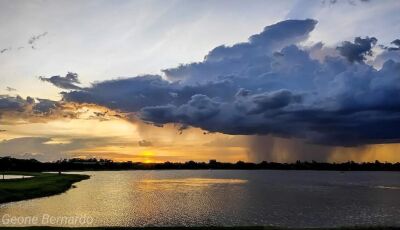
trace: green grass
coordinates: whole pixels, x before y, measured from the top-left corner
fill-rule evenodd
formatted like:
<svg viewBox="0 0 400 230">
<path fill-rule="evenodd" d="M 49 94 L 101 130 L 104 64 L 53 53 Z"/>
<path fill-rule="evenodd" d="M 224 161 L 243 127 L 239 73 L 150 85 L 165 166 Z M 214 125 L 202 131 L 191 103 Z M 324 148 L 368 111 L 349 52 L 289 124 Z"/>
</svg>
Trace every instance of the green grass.
<svg viewBox="0 0 400 230">
<path fill-rule="evenodd" d="M 0 174 L 0 203 L 4 203 L 8 202 L 17 201 L 35 198 L 48 196 L 62 193 L 71 188 L 72 184 L 89 178 L 87 175 L 65 174 L 60 175 L 56 174 L 44 173 L 36 173 L 14 172 L 9 172 L 5 174 L 16 175 L 24 175 L 33 176 L 32 178 L 18 179 L 2 180 Z"/>
</svg>

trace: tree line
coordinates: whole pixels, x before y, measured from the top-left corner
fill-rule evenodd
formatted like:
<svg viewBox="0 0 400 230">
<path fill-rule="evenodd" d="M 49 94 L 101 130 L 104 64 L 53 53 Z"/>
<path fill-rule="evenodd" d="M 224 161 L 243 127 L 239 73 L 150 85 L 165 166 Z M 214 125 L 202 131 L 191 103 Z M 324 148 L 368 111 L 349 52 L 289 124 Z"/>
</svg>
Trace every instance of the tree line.
<svg viewBox="0 0 400 230">
<path fill-rule="evenodd" d="M 153 163 L 131 162 L 132 161 L 121 162 L 117 162 L 107 159 L 98 159 L 94 158 L 88 159 L 83 159 L 77 158 L 67 159 L 51 162 L 43 162 L 33 159 L 18 159 L 10 157 L 0 157 L 0 171 L 32 171 L 36 172 L 45 171 L 53 171 L 57 172 L 62 171 L 87 170 L 166 170 L 171 169 L 175 170 L 188 169 L 220 169 L 243 170 L 260 170 L 264 169 L 269 170 L 322 170 L 345 171 L 400 171 L 400 162 L 396 163 L 380 162 L 379 161 L 371 162 L 357 163 L 352 161 L 340 163 L 330 163 L 311 161 L 297 161 L 293 163 L 280 163 L 264 161 L 260 163 L 255 163 L 239 161 L 235 163 L 225 163 L 214 160 L 207 162 L 202 162 L 188 161 L 183 163 L 175 162 Z"/>
</svg>

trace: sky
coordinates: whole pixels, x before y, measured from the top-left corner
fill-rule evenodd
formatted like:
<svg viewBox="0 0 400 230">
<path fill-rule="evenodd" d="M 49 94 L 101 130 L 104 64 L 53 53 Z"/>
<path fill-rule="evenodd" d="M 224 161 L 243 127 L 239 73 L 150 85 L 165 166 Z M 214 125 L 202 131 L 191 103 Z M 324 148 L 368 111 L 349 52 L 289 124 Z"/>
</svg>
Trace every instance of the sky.
<svg viewBox="0 0 400 230">
<path fill-rule="evenodd" d="M 49 161 L 74 157 L 94 157 L 125 161 L 161 162 L 216 159 L 220 161 L 235 162 L 239 160 L 259 162 L 264 160 L 282 162 L 309 160 L 336 162 L 349 161 L 400 161 L 400 67 L 400 24 L 400 1 L 372 0 L 216 1 L 173 0 L 151 1 L 100 0 L 90 1 L 0 0 L 0 141 L 0 155 Z"/>
</svg>

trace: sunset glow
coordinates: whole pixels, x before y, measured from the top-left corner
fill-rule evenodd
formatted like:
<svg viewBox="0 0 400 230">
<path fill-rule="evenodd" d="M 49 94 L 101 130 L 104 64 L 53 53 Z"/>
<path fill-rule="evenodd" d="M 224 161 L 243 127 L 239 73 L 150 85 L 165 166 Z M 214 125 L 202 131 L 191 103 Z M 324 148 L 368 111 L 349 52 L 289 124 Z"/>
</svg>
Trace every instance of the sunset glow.
<svg viewBox="0 0 400 230">
<path fill-rule="evenodd" d="M 397 40 L 399 3 L 390 1 L 383 3 L 362 1 L 356 4 L 329 2 L 300 4 L 295 1 L 265 2 L 247 12 L 242 12 L 244 2 L 226 5 L 214 1 L 207 7 L 193 1 L 183 4 L 178 1 L 136 3 L 132 1 L 122 1 L 118 4 L 104 4 L 94 1 L 84 1 L 81 8 L 67 1 L 56 4 L 33 0 L 27 5 L 23 1 L 1 2 L 1 24 L 8 33 L 0 36 L 0 155 L 52 161 L 62 158 L 96 158 L 149 163 L 170 161 L 183 162 L 191 160 L 207 162 L 211 159 L 227 162 L 248 161 L 260 162 L 264 161 L 291 162 L 298 160 L 338 162 L 349 161 L 400 161 L 398 126 L 398 68 L 400 44 Z M 378 19 L 367 12 L 373 11 L 380 15 L 390 15 Z M 231 22 L 238 18 L 244 18 L 238 25 Z M 55 15 L 57 23 L 47 19 Z M 117 18 L 112 12 L 120 12 Z"/>
</svg>

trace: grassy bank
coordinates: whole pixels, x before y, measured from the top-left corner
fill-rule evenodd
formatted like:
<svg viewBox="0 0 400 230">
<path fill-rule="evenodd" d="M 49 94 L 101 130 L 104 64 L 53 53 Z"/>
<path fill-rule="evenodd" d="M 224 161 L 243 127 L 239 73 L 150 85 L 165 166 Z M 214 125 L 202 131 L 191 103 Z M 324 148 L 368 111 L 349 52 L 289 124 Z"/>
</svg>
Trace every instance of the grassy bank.
<svg viewBox="0 0 400 230">
<path fill-rule="evenodd" d="M 62 193 L 72 187 L 72 184 L 89 178 L 90 177 L 86 175 L 64 174 L 60 175 L 56 174 L 44 173 L 32 173 L 14 172 L 10 172 L 6 174 L 19 175 L 23 175 L 34 176 L 30 178 L 20 179 L 0 180 L 0 203 L 4 203 L 8 202 L 17 201 L 35 198 L 48 196 Z"/>
</svg>

